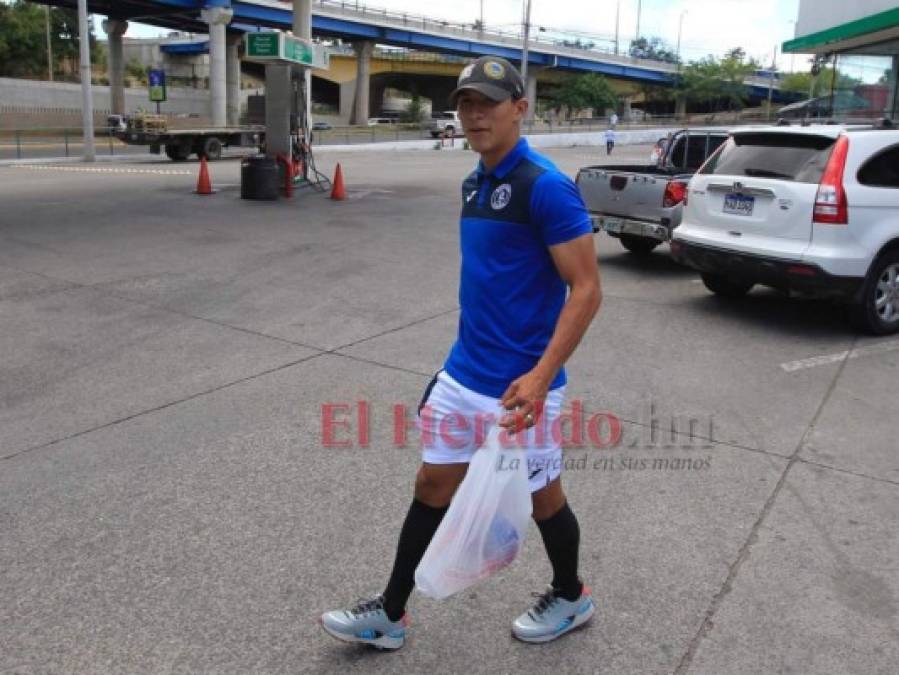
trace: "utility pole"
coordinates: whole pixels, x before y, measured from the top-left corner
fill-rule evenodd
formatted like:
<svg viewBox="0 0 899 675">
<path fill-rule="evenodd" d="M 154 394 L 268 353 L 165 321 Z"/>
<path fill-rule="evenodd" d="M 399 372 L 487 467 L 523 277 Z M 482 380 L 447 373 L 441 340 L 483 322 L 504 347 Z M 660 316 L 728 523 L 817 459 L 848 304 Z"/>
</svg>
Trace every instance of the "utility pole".
<svg viewBox="0 0 899 675">
<path fill-rule="evenodd" d="M 616 0 L 616 8 L 615 31 L 615 55 L 617 56 L 619 53 L 619 44 L 620 22 L 620 0 Z"/>
<path fill-rule="evenodd" d="M 54 82 L 53 55 L 52 51 L 51 28 L 51 21 L 50 6 L 45 4 L 46 34 L 47 50 L 48 72 L 48 78 L 50 82 Z"/>
<path fill-rule="evenodd" d="M 687 10 L 683 10 L 680 14 L 679 21 L 677 44 L 676 54 L 678 62 L 677 63 L 677 69 L 679 73 L 681 66 L 681 40 L 682 36 L 683 20 L 686 13 L 687 15 Z"/>
<path fill-rule="evenodd" d="M 85 162 L 95 162 L 93 109 L 90 52 L 90 35 L 87 10 L 87 0 L 78 0 L 78 11 L 80 54 L 80 72 L 82 91 L 83 128 L 83 158 Z"/>
<path fill-rule="evenodd" d="M 527 77 L 529 53 L 530 15 L 531 17 L 531 0 L 525 0 L 525 11 L 524 32 L 521 73 L 526 89 L 527 87 Z"/>
<path fill-rule="evenodd" d="M 775 76 L 777 49 L 777 45 L 775 44 L 772 60 L 769 81 L 768 101 L 767 110 L 767 120 L 771 119 L 773 93 L 773 87 Z"/>
<path fill-rule="evenodd" d="M 640 28 L 642 8 L 642 0 L 638 0 L 637 11 L 636 37 L 638 41 L 640 37 Z"/>
<path fill-rule="evenodd" d="M 484 29 L 484 0 L 480 0 L 480 28 L 482 32 Z"/>
</svg>

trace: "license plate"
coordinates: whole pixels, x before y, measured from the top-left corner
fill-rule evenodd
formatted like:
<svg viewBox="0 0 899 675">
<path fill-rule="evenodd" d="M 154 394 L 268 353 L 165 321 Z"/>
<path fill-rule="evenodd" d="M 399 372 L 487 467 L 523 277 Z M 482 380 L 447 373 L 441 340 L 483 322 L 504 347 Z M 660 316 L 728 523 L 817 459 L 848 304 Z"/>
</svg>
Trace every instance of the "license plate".
<svg viewBox="0 0 899 675">
<path fill-rule="evenodd" d="M 603 229 L 608 232 L 620 233 L 622 228 L 622 220 L 614 218 L 605 218 L 603 224 Z"/>
<path fill-rule="evenodd" d="M 752 216 L 754 205 L 754 197 L 736 194 L 727 194 L 724 199 L 723 212 L 727 214 L 731 214 L 743 216 Z"/>
</svg>

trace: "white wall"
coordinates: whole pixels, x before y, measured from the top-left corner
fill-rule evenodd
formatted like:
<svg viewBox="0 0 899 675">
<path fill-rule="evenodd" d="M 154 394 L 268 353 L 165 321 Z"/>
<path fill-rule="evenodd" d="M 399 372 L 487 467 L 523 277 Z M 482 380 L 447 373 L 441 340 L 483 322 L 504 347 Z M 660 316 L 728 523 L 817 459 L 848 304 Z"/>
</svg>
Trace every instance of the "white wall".
<svg viewBox="0 0 899 675">
<path fill-rule="evenodd" d="M 849 2 L 845 0 L 800 0 L 799 16 L 796 27 L 795 37 L 801 37 L 822 31 L 892 9 L 897 8 L 896 0 L 863 0 L 856 2 Z"/>
<path fill-rule="evenodd" d="M 81 109 L 81 89 L 80 84 L 37 81 L 7 78 L 0 78 L 0 108 L 28 108 Z M 209 90 L 181 88 L 168 88 L 169 100 L 162 104 L 162 111 L 168 113 L 209 115 Z M 133 112 L 140 108 L 149 111 L 155 111 L 155 104 L 148 100 L 147 88 L 126 88 L 126 112 Z M 94 108 L 99 111 L 108 111 L 110 107 L 109 87 L 96 85 L 93 88 Z M 241 93 L 243 107 L 246 103 L 246 98 L 251 92 L 244 89 Z"/>
</svg>

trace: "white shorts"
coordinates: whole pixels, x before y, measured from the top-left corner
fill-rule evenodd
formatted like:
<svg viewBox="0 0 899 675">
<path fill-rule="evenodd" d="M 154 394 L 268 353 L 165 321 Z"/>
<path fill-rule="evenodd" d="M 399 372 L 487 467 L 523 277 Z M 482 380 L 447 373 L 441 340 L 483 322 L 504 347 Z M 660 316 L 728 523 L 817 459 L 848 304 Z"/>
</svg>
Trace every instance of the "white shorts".
<svg viewBox="0 0 899 675">
<path fill-rule="evenodd" d="M 420 404 L 417 422 L 422 438 L 422 462 L 433 464 L 468 463 L 486 436 L 486 430 L 506 413 L 498 399 L 472 391 L 441 370 L 430 383 Z M 561 443 L 558 434 L 553 434 L 552 429 L 557 428 L 566 386 L 551 390 L 548 394 L 543 411 L 535 426 L 509 437 L 513 447 L 525 450 L 528 464 L 529 485 L 532 493 L 545 487 L 560 475 L 562 467 Z"/>
</svg>

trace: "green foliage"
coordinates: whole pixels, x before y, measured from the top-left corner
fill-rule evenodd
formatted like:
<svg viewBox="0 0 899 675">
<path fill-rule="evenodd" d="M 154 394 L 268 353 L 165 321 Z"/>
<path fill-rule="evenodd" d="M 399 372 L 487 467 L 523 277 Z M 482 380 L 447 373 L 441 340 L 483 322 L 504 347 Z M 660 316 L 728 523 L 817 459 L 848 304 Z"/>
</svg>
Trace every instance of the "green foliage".
<svg viewBox="0 0 899 675">
<path fill-rule="evenodd" d="M 709 103 L 716 107 L 723 102 L 729 110 L 742 108 L 748 95 L 748 89 L 743 81 L 758 68 L 758 63 L 753 60 L 746 60 L 745 51 L 740 48 L 731 49 L 721 60 L 711 55 L 690 63 L 682 71 L 679 88 L 689 101 L 697 103 Z"/>
<path fill-rule="evenodd" d="M 47 77 L 46 22 L 46 10 L 43 6 L 21 0 L 15 0 L 10 3 L 0 3 L 0 76 L 13 77 Z M 77 64 L 79 45 L 77 18 L 75 10 L 55 8 L 50 9 L 50 30 L 55 72 L 59 72 L 61 63 L 70 60 Z M 91 28 L 91 44 L 92 58 L 96 61 L 102 61 L 101 52 Z"/>
<path fill-rule="evenodd" d="M 860 79 L 849 76 L 837 71 L 835 81 L 833 67 L 822 67 L 817 76 L 807 73 L 792 73 L 783 78 L 781 85 L 781 90 L 802 94 L 804 98 L 809 97 L 810 91 L 812 98 L 829 95 L 832 87 L 838 91 L 850 91 L 863 83 Z M 881 82 L 886 83 L 887 79 Z"/>
<path fill-rule="evenodd" d="M 680 60 L 676 52 L 668 48 L 662 40 L 656 36 L 649 39 L 642 37 L 631 41 L 628 53 L 631 57 L 645 59 L 661 61 L 671 63 L 679 63 Z"/>
<path fill-rule="evenodd" d="M 148 84 L 148 75 L 147 68 L 136 58 L 132 57 L 125 66 L 125 73 L 126 77 L 136 80 L 142 84 Z"/>
<path fill-rule="evenodd" d="M 569 112 L 589 108 L 602 112 L 608 108 L 616 108 L 618 104 L 618 97 L 605 77 L 594 73 L 567 78 L 557 90 L 553 98 L 554 106 L 558 110 L 565 106 Z"/>
<path fill-rule="evenodd" d="M 413 94 L 412 98 L 405 111 L 402 112 L 400 116 L 400 121 L 406 123 L 417 123 L 422 121 L 425 111 L 420 98 L 418 94 Z"/>
</svg>

